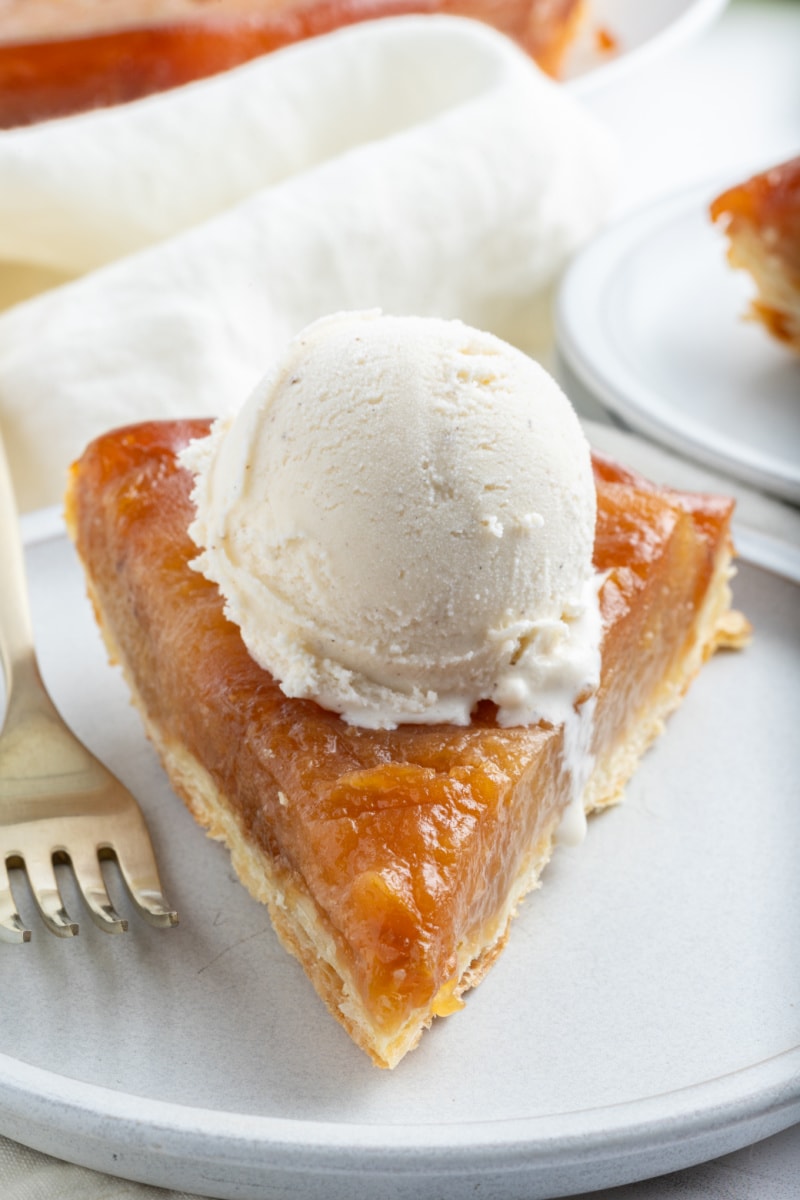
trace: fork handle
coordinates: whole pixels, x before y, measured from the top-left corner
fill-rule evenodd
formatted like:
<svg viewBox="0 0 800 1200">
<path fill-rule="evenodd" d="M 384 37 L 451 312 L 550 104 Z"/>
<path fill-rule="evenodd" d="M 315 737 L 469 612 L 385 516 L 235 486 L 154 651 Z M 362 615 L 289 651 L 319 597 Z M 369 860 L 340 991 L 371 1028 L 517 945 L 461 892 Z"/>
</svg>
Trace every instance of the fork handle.
<svg viewBox="0 0 800 1200">
<path fill-rule="evenodd" d="M 2 571 L 3 583 L 0 589 L 0 656 L 6 687 L 6 721 L 11 718 L 15 695 L 19 692 L 14 686 L 25 681 L 30 689 L 44 692 L 34 650 L 32 623 L 27 598 L 26 572 L 15 497 L 4 442 L 0 431 L 0 546 L 2 550 Z M 42 703 L 49 709 L 49 697 Z"/>
</svg>

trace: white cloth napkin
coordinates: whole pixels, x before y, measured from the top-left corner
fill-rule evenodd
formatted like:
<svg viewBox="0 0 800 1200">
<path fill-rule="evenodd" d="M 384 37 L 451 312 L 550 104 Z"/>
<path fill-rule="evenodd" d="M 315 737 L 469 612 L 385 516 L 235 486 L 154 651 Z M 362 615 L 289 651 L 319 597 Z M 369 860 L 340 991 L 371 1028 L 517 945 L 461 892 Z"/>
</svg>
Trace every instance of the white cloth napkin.
<svg viewBox="0 0 800 1200">
<path fill-rule="evenodd" d="M 547 168 L 548 142 L 564 132 L 561 103 L 551 112 L 553 88 L 531 69 L 527 59 L 494 33 L 462 21 L 416 18 L 361 25 L 292 46 L 206 80 L 136 102 L 14 130 L 0 135 L 0 259 L 33 263 L 75 273 L 95 268 L 200 223 L 256 193 L 363 146 L 435 122 L 452 110 L 459 128 L 495 93 L 522 87 L 515 99 L 535 104 L 537 120 L 556 124 L 543 138 L 539 170 Z M 499 136 L 507 121 L 494 107 L 495 131 Z M 483 147 L 468 140 L 463 148 L 477 151 Z M 358 165 L 344 164 L 352 176 Z"/>
<path fill-rule="evenodd" d="M 377 307 L 389 312 L 458 317 L 525 347 L 534 330 L 537 298 L 575 249 L 596 229 L 611 204 L 616 155 L 610 137 L 564 88 L 550 81 L 513 43 L 482 24 L 457 18 L 408 17 L 359 25 L 292 47 L 220 76 L 126 106 L 0 134 L 0 272 L 15 259 L 40 268 L 86 273 L 78 279 L 11 308 L 0 316 L 0 418 L 22 511 L 60 500 L 68 464 L 102 429 L 149 417 L 225 414 L 242 402 L 286 340 L 312 319 L 340 309 Z"/>
</svg>

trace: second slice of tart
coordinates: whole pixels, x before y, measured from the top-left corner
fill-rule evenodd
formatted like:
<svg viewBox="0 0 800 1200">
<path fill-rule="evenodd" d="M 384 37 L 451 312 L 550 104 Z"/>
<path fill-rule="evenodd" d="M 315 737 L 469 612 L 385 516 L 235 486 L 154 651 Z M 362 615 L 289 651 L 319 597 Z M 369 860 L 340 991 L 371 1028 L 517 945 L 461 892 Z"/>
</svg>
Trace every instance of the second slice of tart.
<svg viewBox="0 0 800 1200">
<path fill-rule="evenodd" d="M 755 285 L 756 293 L 751 303 L 751 314 L 779 341 L 800 354 L 800 155 L 735 185 L 716 197 L 711 206 L 711 218 L 726 234 L 728 241 L 727 256 L 731 266 L 748 271 Z"/>
</svg>

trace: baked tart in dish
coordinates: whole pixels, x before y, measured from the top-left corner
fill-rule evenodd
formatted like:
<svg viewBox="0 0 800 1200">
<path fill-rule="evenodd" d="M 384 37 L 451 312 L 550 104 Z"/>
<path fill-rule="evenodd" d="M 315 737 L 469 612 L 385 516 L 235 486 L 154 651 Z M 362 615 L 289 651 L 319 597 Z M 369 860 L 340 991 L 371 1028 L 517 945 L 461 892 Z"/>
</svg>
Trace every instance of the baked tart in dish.
<svg viewBox="0 0 800 1200">
<path fill-rule="evenodd" d="M 506 943 L 511 920 L 522 897 L 537 885 L 571 795 L 564 763 L 564 728 L 551 723 L 502 727 L 493 703 L 479 703 L 468 725 L 404 724 L 392 729 L 359 728 L 308 699 L 289 698 L 247 651 L 238 627 L 226 618 L 219 588 L 190 565 L 198 551 L 188 532 L 194 517 L 192 476 L 178 458 L 190 442 L 209 433 L 209 421 L 153 422 L 116 430 L 93 442 L 72 469 L 65 511 L 109 656 L 120 666 L 173 787 L 211 836 L 226 842 L 240 880 L 267 907 L 281 943 L 299 959 L 320 997 L 358 1045 L 381 1067 L 394 1067 L 433 1021 L 462 1007 L 462 994 L 482 979 Z M 616 804 L 641 757 L 703 663 L 718 646 L 737 646 L 747 638 L 747 622 L 730 608 L 732 501 L 657 487 L 599 454 L 592 457 L 597 500 L 594 566 L 601 575 L 601 668 L 592 728 L 593 770 L 581 798 L 586 813 Z"/>
<path fill-rule="evenodd" d="M 795 351 L 800 353 L 800 156 L 757 174 L 717 196 L 711 206 L 711 218 L 726 234 L 728 241 L 728 260 L 733 267 L 747 271 L 754 281 L 756 294 L 751 304 L 750 315 L 764 326 L 772 336 Z"/>
<path fill-rule="evenodd" d="M 557 76 L 566 52 L 582 24 L 584 0 L 220 0 L 210 5 L 197 0 L 107 0 L 101 5 L 80 0 L 4 0 L 0 36 L 0 129 L 133 100 L 218 73 L 284 46 L 358 22 L 409 14 L 443 14 L 481 20 L 514 40 L 550 75 Z"/>
</svg>

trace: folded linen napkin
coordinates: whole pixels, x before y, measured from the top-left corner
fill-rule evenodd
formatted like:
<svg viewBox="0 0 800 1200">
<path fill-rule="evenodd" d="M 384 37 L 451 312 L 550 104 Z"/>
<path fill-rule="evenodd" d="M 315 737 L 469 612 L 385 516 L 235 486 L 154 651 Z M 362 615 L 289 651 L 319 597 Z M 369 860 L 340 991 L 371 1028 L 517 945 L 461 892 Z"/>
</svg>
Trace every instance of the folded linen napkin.
<svg viewBox="0 0 800 1200">
<path fill-rule="evenodd" d="M 380 307 L 389 312 L 458 317 L 525 347 L 535 325 L 537 300 L 574 250 L 597 228 L 611 203 L 616 155 L 610 137 L 565 89 L 549 80 L 512 42 L 477 22 L 445 17 L 404 17 L 360 25 L 273 54 L 229 73 L 126 106 L 0 134 L 0 255 L 50 270 L 88 272 L 77 279 L 10 308 L 0 316 L 0 417 L 22 511 L 59 500 L 68 464 L 91 438 L 107 427 L 150 417 L 219 414 L 239 406 L 287 339 L 312 319 L 343 308 Z"/>
<path fill-rule="evenodd" d="M 94 268 L 208 219 L 255 193 L 361 146 L 431 121 L 510 82 L 518 75 L 532 76 L 525 63 L 497 38 L 487 38 L 460 22 L 410 20 L 379 23 L 304 42 L 203 81 L 133 103 L 0 133 L 0 259 L 32 263 L 76 274 Z M 552 119 L 545 108 L 538 115 L 558 122 L 564 106 L 559 105 Z"/>
</svg>

